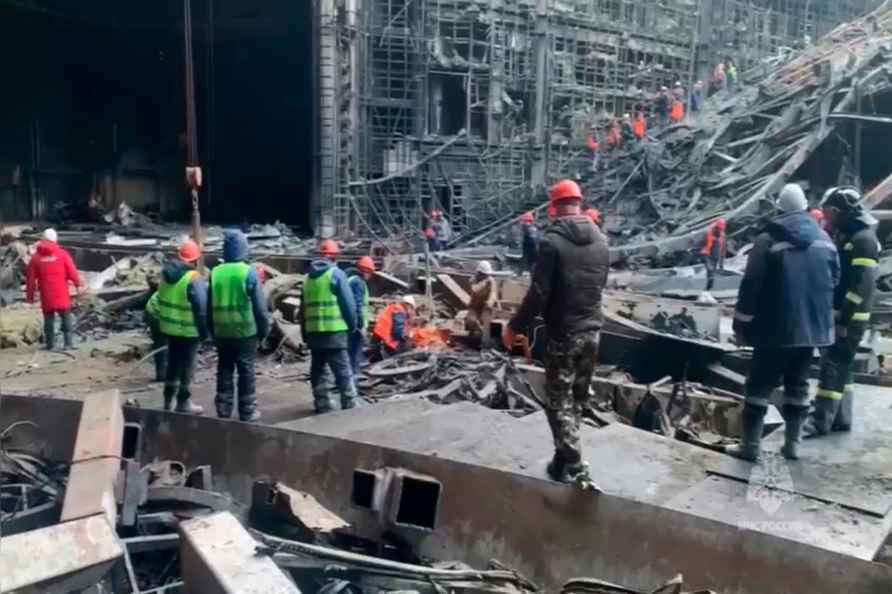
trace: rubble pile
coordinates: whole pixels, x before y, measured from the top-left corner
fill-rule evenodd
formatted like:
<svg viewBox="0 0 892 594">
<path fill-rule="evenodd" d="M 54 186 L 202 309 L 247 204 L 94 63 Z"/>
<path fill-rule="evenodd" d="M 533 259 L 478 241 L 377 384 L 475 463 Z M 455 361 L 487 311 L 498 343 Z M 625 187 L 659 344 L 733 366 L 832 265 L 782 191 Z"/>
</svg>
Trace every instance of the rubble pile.
<svg viewBox="0 0 892 594">
<path fill-rule="evenodd" d="M 892 55 L 892 8 L 884 6 L 874 13 L 841 26 L 791 60 L 770 70 L 765 65 L 744 74 L 745 88 L 737 94 L 720 93 L 708 101 L 704 113 L 679 124 L 656 131 L 640 151 L 609 158 L 607 171 L 587 172 L 581 180 L 585 195 L 608 214 L 606 230 L 612 235 L 612 250 L 616 259 L 644 260 L 654 264 L 674 265 L 701 238 L 709 223 L 721 215 L 728 219 L 732 237 L 741 241 L 766 208 L 766 201 L 782 188 L 826 141 L 835 143 L 829 156 L 834 168 L 826 177 L 826 186 L 852 179 L 850 146 L 833 135 L 845 122 L 860 121 L 867 125 L 883 125 L 886 118 L 855 115 L 858 88 L 863 102 L 891 89 L 892 83 L 887 65 Z"/>
<path fill-rule="evenodd" d="M 21 296 L 21 288 L 24 284 L 26 279 L 26 268 L 30 255 L 27 245 L 18 240 L 5 241 L 6 236 L 2 236 L 0 248 L 0 306 L 7 305 L 11 303 Z"/>
</svg>

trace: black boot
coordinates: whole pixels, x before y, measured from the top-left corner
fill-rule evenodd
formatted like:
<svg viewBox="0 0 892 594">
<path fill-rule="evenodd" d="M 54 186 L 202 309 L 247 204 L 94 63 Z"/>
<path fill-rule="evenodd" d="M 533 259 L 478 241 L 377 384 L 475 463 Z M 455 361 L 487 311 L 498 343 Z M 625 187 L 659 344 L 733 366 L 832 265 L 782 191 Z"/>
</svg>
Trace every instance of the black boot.
<svg viewBox="0 0 892 594">
<path fill-rule="evenodd" d="M 49 314 L 44 314 L 44 334 L 45 348 L 52 351 L 55 347 L 55 314 L 51 313 Z"/>
<path fill-rule="evenodd" d="M 814 399 L 813 409 L 805 423 L 803 429 L 803 436 L 806 438 L 815 438 L 829 434 L 834 420 L 836 417 L 841 401 L 828 398 L 823 398 L 819 397 Z"/>
<path fill-rule="evenodd" d="M 767 409 L 764 407 L 745 404 L 742 413 L 742 436 L 740 445 L 726 446 L 725 451 L 729 454 L 738 458 L 754 462 L 758 460 L 761 452 L 761 440 L 763 432 L 764 422 L 764 418 Z"/>
<path fill-rule="evenodd" d="M 553 481 L 558 482 L 566 483 L 570 482 L 570 477 L 566 470 L 566 465 L 562 458 L 556 454 L 548 464 L 546 470 L 548 475 Z"/>
<path fill-rule="evenodd" d="M 785 443 L 781 450 L 784 457 L 790 460 L 799 460 L 799 446 L 801 442 L 803 426 L 808 416 L 809 406 L 804 406 L 784 405 L 783 410 L 783 415 L 785 422 Z"/>
</svg>

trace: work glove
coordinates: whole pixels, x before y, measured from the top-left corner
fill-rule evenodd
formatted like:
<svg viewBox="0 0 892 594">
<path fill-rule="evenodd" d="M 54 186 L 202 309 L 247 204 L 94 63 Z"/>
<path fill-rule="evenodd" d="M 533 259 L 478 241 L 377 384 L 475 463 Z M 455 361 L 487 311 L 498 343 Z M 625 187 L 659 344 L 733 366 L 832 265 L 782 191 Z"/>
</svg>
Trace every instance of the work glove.
<svg viewBox="0 0 892 594">
<path fill-rule="evenodd" d="M 503 329 L 502 336 L 502 343 L 505 349 L 510 353 L 516 340 L 516 334 L 511 328 L 509 324 L 506 324 Z"/>
</svg>

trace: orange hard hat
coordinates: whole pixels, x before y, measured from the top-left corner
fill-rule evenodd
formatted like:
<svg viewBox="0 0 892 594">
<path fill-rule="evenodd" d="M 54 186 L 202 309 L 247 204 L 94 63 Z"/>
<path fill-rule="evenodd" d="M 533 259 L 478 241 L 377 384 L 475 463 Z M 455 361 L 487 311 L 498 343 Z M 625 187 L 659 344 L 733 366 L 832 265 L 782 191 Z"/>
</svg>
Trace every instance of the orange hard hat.
<svg viewBox="0 0 892 594">
<path fill-rule="evenodd" d="M 580 187 L 575 181 L 569 180 L 562 180 L 554 185 L 551 189 L 549 197 L 551 202 L 554 203 L 567 200 L 582 200 L 582 193 Z"/>
<path fill-rule="evenodd" d="M 591 208 L 586 210 L 584 214 L 590 218 L 595 225 L 600 224 L 600 214 L 599 209 Z"/>
<path fill-rule="evenodd" d="M 715 226 L 718 230 L 723 231 L 726 229 L 726 222 L 724 218 L 720 218 L 715 222 Z"/>
<path fill-rule="evenodd" d="M 357 261 L 357 266 L 360 271 L 369 272 L 375 272 L 375 264 L 372 258 L 368 256 L 363 256 Z"/>
<path fill-rule="evenodd" d="M 334 240 L 327 239 L 320 242 L 317 250 L 319 254 L 327 256 L 336 256 L 340 253 L 340 249 L 338 245 Z"/>
<path fill-rule="evenodd" d="M 192 263 L 196 261 L 200 258 L 201 254 L 200 248 L 195 241 L 190 239 L 183 243 L 179 248 L 178 255 L 180 260 L 186 263 Z"/>
<path fill-rule="evenodd" d="M 526 212 L 521 215 L 520 220 L 523 223 L 527 224 L 531 224 L 535 221 L 534 216 L 532 212 Z"/>
</svg>

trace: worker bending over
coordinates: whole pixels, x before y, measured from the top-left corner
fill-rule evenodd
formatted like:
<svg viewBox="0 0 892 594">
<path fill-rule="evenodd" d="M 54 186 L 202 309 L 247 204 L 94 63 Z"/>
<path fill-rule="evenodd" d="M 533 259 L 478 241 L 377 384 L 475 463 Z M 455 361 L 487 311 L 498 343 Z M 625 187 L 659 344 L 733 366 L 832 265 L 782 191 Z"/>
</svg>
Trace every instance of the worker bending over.
<svg viewBox="0 0 892 594">
<path fill-rule="evenodd" d="M 705 265 L 707 277 L 706 292 L 711 291 L 713 289 L 717 272 L 723 270 L 726 251 L 726 221 L 722 217 L 713 223 L 708 230 L 700 254 Z"/>
<path fill-rule="evenodd" d="M 208 296 L 208 326 L 216 342 L 218 354 L 217 381 L 215 404 L 217 415 L 221 418 L 230 418 L 232 414 L 234 394 L 233 375 L 237 369 L 238 377 L 237 391 L 239 419 L 244 422 L 256 422 L 260 417 L 256 400 L 256 377 L 255 366 L 258 341 L 263 340 L 269 330 L 266 300 L 264 296 L 258 271 L 249 262 L 249 247 L 245 234 L 238 230 L 227 230 L 224 235 L 223 252 L 223 263 L 218 265 L 211 271 Z"/>
<path fill-rule="evenodd" d="M 362 361 L 362 348 L 371 313 L 369 303 L 369 292 L 367 283 L 375 271 L 375 264 L 371 257 L 365 255 L 358 260 L 356 268 L 352 268 L 347 271 L 349 284 L 354 300 L 357 316 L 357 329 L 348 336 L 348 351 L 354 383 L 356 384 Z"/>
<path fill-rule="evenodd" d="M 35 290 L 39 292 L 44 321 L 44 338 L 46 350 L 55 349 L 55 338 L 56 332 L 55 317 L 60 316 L 65 349 L 70 349 L 74 346 L 72 306 L 69 292 L 68 283 L 73 284 L 79 293 L 84 289 L 77 270 L 69 253 L 59 245 L 56 230 L 49 228 L 44 231 L 42 240 L 38 242 L 36 252 L 29 261 L 26 271 L 26 296 L 28 303 L 33 303 Z"/>
<path fill-rule="evenodd" d="M 180 247 L 177 259 L 168 261 L 163 267 L 158 292 L 158 299 L 161 333 L 166 337 L 168 346 L 168 361 L 164 389 L 164 410 L 170 410 L 176 397 L 176 412 L 200 414 L 204 408 L 191 402 L 191 386 L 199 344 L 208 338 L 207 319 L 207 283 L 194 268 L 201 255 L 200 248 L 194 241 L 188 240 Z"/>
<path fill-rule="evenodd" d="M 582 411 L 588 405 L 590 384 L 596 362 L 599 333 L 602 324 L 601 295 L 608 278 L 609 254 L 606 239 L 588 217 L 581 213 L 582 194 L 578 185 L 570 180 L 563 180 L 550 189 L 550 201 L 556 206 L 557 218 L 546 230 L 541 244 L 530 287 L 519 309 L 504 331 L 503 342 L 507 349 L 513 347 L 516 335 L 527 330 L 540 313 L 544 319 L 548 337 L 545 360 L 546 378 L 546 414 L 554 439 L 555 453 L 547 468 L 548 475 L 555 481 L 574 482 L 589 487 L 593 486 L 587 465 L 583 460 L 579 435 Z"/>
<path fill-rule="evenodd" d="M 410 321 L 416 309 L 416 303 L 413 296 L 404 296 L 399 303 L 391 303 L 379 314 L 373 330 L 372 343 L 372 352 L 380 359 L 385 359 L 411 350 L 412 346 L 410 334 Z"/>
<path fill-rule="evenodd" d="M 340 252 L 339 246 L 332 240 L 325 240 L 319 243 L 318 253 L 320 257 L 312 262 L 304 284 L 299 314 L 303 338 L 311 352 L 311 364 L 310 379 L 314 398 L 316 414 L 321 414 L 333 410 L 324 375 L 325 366 L 329 367 L 334 376 L 337 389 L 340 395 L 342 409 L 354 408 L 356 393 L 348 352 L 348 337 L 358 329 L 356 307 L 346 274 L 336 266 L 335 261 Z"/>
<path fill-rule="evenodd" d="M 490 262 L 484 260 L 478 264 L 473 281 L 471 285 L 469 306 L 465 322 L 465 326 L 470 335 L 480 337 L 480 346 L 484 349 L 490 348 L 492 340 L 491 331 L 491 325 L 494 311 L 498 303 L 498 286 L 496 281 L 493 277 L 493 269 Z"/>
<path fill-rule="evenodd" d="M 772 392 L 782 383 L 784 387 L 783 415 L 785 422 L 785 440 L 782 452 L 787 459 L 797 459 L 803 425 L 808 415 L 808 377 L 814 349 L 833 344 L 833 291 L 839 277 L 839 264 L 836 249 L 829 237 L 815 223 L 806 211 L 807 201 L 798 185 L 790 184 L 782 190 L 778 203 L 782 214 L 772 219 L 755 241 L 740 288 L 733 326 L 737 342 L 754 346 L 742 417 L 743 432 L 741 445 L 725 448 L 732 455 L 753 462 L 759 458 L 765 416 Z"/>
<path fill-rule="evenodd" d="M 828 229 L 833 236 L 840 254 L 841 277 L 835 292 L 833 304 L 836 323 L 836 341 L 823 355 L 818 390 L 814 403 L 814 408 L 806 424 L 805 437 L 819 437 L 834 431 L 850 431 L 852 425 L 854 388 L 853 381 L 853 363 L 860 343 L 869 325 L 876 289 L 876 279 L 880 247 L 876 233 L 877 220 L 863 208 L 861 193 L 855 187 L 840 187 L 827 190 L 822 201 L 823 212 Z"/>
<path fill-rule="evenodd" d="M 522 254 L 524 267 L 527 271 L 531 271 L 536 260 L 541 238 L 540 233 L 535 224 L 534 216 L 532 212 L 525 212 L 520 218 L 522 229 Z"/>
</svg>

